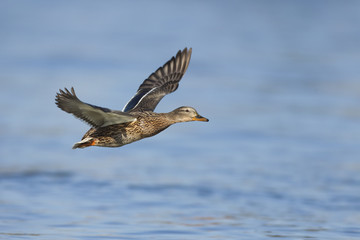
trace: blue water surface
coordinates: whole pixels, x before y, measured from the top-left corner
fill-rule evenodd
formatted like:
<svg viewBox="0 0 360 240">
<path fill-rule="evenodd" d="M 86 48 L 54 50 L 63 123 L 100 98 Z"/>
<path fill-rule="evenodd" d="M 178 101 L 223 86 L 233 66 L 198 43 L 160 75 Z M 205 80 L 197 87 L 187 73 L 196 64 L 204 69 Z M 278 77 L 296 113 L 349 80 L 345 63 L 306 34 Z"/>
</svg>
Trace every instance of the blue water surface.
<svg viewBox="0 0 360 240">
<path fill-rule="evenodd" d="M 360 1 L 59 1 L 0 1 L 0 84 L 0 239 L 183 239 L 353 239 L 360 239 L 360 14 Z M 89 103 L 114 109 L 122 109 L 144 79 L 184 47 L 193 47 L 191 63 L 177 91 L 163 99 L 157 107 L 156 112 L 168 112 L 180 106 L 192 106 L 211 121 L 176 124 L 157 136 L 118 148 L 91 148 L 71 150 L 73 143 L 78 142 L 89 127 L 56 107 L 54 97 L 59 88 L 74 86 L 79 98 Z"/>
</svg>

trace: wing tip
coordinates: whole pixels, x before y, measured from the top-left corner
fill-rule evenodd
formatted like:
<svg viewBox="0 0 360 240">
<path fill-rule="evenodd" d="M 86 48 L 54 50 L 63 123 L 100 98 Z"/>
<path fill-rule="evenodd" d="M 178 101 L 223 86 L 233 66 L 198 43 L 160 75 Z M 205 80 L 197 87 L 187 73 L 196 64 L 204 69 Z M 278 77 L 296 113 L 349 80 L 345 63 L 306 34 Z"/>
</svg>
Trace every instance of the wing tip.
<svg viewBox="0 0 360 240">
<path fill-rule="evenodd" d="M 77 98 L 75 91 L 73 87 L 71 87 L 70 91 L 65 87 L 63 91 L 63 89 L 59 89 L 59 90 L 56 94 L 56 100 L 60 99 L 61 98 Z"/>
<path fill-rule="evenodd" d="M 182 50 L 179 50 L 176 55 L 176 59 L 179 56 L 185 56 L 186 59 L 190 59 L 192 54 L 192 47 L 186 47 Z"/>
<path fill-rule="evenodd" d="M 80 101 L 77 97 L 75 93 L 75 91 L 73 87 L 71 87 L 70 92 L 68 88 L 60 89 L 59 90 L 56 94 L 55 99 L 55 103 L 60 109 L 64 111 L 69 112 L 68 108 L 69 102 L 74 101 Z"/>
</svg>

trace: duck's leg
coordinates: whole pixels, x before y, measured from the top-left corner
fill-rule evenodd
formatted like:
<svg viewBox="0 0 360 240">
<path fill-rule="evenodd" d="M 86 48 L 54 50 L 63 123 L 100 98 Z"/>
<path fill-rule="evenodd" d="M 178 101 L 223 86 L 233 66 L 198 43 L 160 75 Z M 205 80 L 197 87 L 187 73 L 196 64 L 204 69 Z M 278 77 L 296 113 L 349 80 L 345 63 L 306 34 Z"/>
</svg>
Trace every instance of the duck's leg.
<svg viewBox="0 0 360 240">
<path fill-rule="evenodd" d="M 96 139 L 95 139 L 91 137 L 86 137 L 88 138 L 85 138 L 79 142 L 75 143 L 72 148 L 74 149 L 79 148 L 83 148 L 91 146 L 94 146 L 96 143 Z"/>
</svg>

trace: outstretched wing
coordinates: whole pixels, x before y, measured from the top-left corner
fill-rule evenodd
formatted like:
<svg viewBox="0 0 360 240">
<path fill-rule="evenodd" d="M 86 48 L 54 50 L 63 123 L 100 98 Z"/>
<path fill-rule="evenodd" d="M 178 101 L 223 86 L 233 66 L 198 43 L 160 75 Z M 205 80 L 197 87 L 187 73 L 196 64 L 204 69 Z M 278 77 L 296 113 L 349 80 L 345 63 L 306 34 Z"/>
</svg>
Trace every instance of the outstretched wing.
<svg viewBox="0 0 360 240">
<path fill-rule="evenodd" d="M 190 61 L 192 51 L 191 47 L 189 50 L 186 48 L 182 51 L 179 50 L 175 57 L 173 57 L 161 67 L 160 67 L 145 80 L 140 86 L 137 92 L 129 102 L 125 106 L 123 110 L 124 112 L 137 111 L 153 111 L 161 99 L 166 95 L 170 93 L 175 91 L 178 87 L 179 82 L 186 71 Z"/>
<path fill-rule="evenodd" d="M 55 102 L 58 107 L 64 111 L 72 114 L 76 117 L 82 119 L 93 127 L 97 128 L 117 124 L 134 121 L 135 117 L 123 112 L 119 111 L 115 111 L 105 108 L 99 107 L 85 103 L 78 99 L 75 93 L 74 88 L 71 88 L 71 93 L 66 87 L 64 91 L 60 89 L 56 96 Z"/>
</svg>

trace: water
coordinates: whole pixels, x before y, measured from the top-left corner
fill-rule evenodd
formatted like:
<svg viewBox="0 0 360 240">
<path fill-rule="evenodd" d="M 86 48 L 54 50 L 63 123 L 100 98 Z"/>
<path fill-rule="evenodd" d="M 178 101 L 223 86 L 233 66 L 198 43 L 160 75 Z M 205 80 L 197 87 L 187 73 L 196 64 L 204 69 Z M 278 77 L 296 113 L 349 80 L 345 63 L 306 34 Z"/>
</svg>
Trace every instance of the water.
<svg viewBox="0 0 360 240">
<path fill-rule="evenodd" d="M 360 33 L 358 29 L 360 18 L 360 4 L 356 1 L 243 1 L 171 2 L 95 1 L 27 2 L 1 1 L 0 6 L 0 85 L 0 239 L 308 239 L 360 239 L 360 126 L 360 66 Z M 176 92 L 164 98 L 156 110 L 166 112 L 183 105 L 191 105 L 211 121 L 179 124 L 154 137 L 119 148 L 90 148 L 72 151 L 71 146 L 80 139 L 88 128 L 84 123 L 59 110 L 54 103 L 55 92 L 60 88 L 74 86 L 79 97 L 86 102 L 119 110 L 132 96 L 143 79 L 186 45 L 194 49 L 189 69 Z"/>
</svg>

